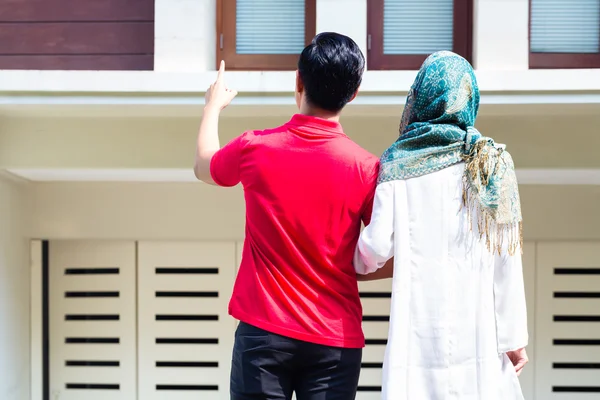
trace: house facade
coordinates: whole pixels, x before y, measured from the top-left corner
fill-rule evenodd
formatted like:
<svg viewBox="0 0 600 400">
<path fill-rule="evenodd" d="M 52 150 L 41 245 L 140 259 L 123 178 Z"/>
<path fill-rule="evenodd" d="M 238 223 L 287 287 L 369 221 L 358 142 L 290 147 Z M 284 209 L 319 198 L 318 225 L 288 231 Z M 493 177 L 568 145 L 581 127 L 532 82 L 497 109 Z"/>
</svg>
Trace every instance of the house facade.
<svg viewBox="0 0 600 400">
<path fill-rule="evenodd" d="M 353 37 L 365 54 L 368 66 L 359 95 L 345 110 L 341 122 L 350 138 L 377 155 L 396 139 L 404 100 L 421 62 L 433 51 L 450 49 L 469 59 L 475 67 L 482 94 L 478 129 L 508 146 L 517 166 L 524 217 L 524 264 L 530 327 L 530 362 L 520 379 L 527 400 L 584 400 L 600 398 L 600 102 L 600 0 L 79 0 L 9 0 L 0 3 L 0 398 L 4 400 L 142 400 L 227 399 L 231 350 L 236 322 L 227 315 L 227 304 L 241 256 L 245 215 L 242 188 L 217 188 L 195 181 L 192 168 L 205 90 L 213 82 L 218 61 L 227 61 L 226 83 L 241 93 L 223 113 L 220 129 L 223 143 L 248 130 L 281 125 L 296 111 L 293 95 L 297 55 L 315 33 L 333 30 Z M 358 400 L 380 399 L 382 364 L 389 318 L 390 281 L 361 284 L 366 341 Z"/>
</svg>

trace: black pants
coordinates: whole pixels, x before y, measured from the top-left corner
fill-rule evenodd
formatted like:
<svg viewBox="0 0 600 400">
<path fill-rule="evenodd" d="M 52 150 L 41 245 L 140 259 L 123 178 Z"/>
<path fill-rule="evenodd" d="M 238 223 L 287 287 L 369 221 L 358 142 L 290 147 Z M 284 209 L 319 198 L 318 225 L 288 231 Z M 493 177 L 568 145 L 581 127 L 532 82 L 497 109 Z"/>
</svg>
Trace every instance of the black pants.
<svg viewBox="0 0 600 400">
<path fill-rule="evenodd" d="M 346 349 L 313 344 L 277 335 L 241 322 L 236 330 L 230 382 L 231 400 L 290 400 L 294 391 L 298 400 L 355 400 L 362 357 L 362 349 Z"/>
</svg>

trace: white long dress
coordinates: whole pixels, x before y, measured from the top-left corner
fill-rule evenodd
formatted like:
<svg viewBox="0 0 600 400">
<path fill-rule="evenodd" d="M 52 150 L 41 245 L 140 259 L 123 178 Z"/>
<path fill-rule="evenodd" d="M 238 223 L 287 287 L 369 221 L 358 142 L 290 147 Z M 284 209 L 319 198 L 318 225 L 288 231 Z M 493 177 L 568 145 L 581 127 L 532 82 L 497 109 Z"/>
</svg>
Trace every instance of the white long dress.
<svg viewBox="0 0 600 400">
<path fill-rule="evenodd" d="M 394 275 L 389 334 L 383 370 L 383 400 L 504 400 L 523 399 L 519 381 L 506 352 L 525 347 L 528 342 L 526 307 L 520 254 L 497 256 L 488 251 L 485 240 L 480 240 L 475 223 L 472 232 L 466 209 L 461 208 L 463 163 L 435 173 L 412 179 L 382 183 L 377 188 L 371 224 L 362 231 L 355 257 L 355 268 L 359 274 L 372 273 L 394 256 Z"/>
</svg>

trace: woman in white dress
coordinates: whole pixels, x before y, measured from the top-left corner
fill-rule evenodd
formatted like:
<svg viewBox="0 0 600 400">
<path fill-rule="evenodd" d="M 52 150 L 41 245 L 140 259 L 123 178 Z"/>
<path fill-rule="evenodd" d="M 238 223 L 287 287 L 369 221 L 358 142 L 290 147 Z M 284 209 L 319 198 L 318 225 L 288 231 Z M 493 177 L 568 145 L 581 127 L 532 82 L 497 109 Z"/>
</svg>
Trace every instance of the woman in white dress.
<svg viewBox="0 0 600 400">
<path fill-rule="evenodd" d="M 524 349 L 528 342 L 527 320 L 521 258 L 521 210 L 513 162 L 503 146 L 480 134 L 474 127 L 479 104 L 479 92 L 474 72 L 470 64 L 460 56 L 449 52 L 438 52 L 429 57 L 422 66 L 408 96 L 401 122 L 399 139 L 383 154 L 371 223 L 362 231 L 355 257 L 355 267 L 358 274 L 371 274 L 387 265 L 393 265 L 393 288 L 389 334 L 383 370 L 383 400 L 504 400 L 523 399 L 518 376 L 527 359 Z M 382 269 L 373 276 L 385 276 Z"/>
</svg>

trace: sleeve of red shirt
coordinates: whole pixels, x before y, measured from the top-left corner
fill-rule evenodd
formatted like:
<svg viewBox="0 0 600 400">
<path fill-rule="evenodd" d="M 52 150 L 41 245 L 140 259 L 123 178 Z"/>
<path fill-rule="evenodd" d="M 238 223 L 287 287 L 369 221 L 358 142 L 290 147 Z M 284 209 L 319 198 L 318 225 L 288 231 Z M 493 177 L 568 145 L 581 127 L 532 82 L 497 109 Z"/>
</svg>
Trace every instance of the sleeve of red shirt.
<svg viewBox="0 0 600 400">
<path fill-rule="evenodd" d="M 379 169 L 379 161 L 377 160 L 373 165 L 372 169 L 368 175 L 367 174 L 368 179 L 367 181 L 369 189 L 366 196 L 362 214 L 361 218 L 363 223 L 365 226 L 369 224 L 371 220 L 372 213 L 375 194 Z"/>
<path fill-rule="evenodd" d="M 212 158 L 210 164 L 210 173 L 213 180 L 217 185 L 224 187 L 232 187 L 240 183 L 240 166 L 243 149 L 245 142 L 246 133 L 245 133 L 235 138 L 215 153 Z"/>
</svg>

